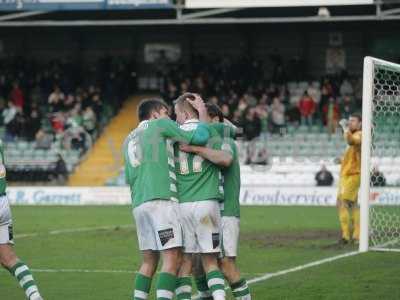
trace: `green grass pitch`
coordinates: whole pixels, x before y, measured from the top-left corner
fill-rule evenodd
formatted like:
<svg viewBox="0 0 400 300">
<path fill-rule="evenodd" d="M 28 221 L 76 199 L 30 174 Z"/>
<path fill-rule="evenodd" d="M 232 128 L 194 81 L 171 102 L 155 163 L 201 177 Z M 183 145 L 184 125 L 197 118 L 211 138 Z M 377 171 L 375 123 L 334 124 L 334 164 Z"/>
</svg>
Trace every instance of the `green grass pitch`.
<svg viewBox="0 0 400 300">
<path fill-rule="evenodd" d="M 131 210 L 129 206 L 109 207 L 13 207 L 17 253 L 34 271 L 34 275 L 45 299 L 56 300 L 116 300 L 131 299 L 134 276 L 134 271 L 138 268 L 140 261 L 134 229 L 132 225 Z M 251 279 L 267 273 L 272 273 L 355 250 L 355 246 L 339 247 L 335 244 L 338 239 L 338 223 L 335 208 L 311 207 L 244 207 L 242 211 L 239 265 L 245 277 Z M 400 253 L 385 253 L 369 252 L 296 272 L 279 276 L 250 285 L 254 300 L 278 299 L 400 299 Z M 17 283 L 3 268 L 0 272 L 0 300 L 23 300 L 24 296 Z M 89 230 L 102 225 L 106 228 L 95 230 Z M 233 299 L 228 291 L 229 299 Z"/>
</svg>

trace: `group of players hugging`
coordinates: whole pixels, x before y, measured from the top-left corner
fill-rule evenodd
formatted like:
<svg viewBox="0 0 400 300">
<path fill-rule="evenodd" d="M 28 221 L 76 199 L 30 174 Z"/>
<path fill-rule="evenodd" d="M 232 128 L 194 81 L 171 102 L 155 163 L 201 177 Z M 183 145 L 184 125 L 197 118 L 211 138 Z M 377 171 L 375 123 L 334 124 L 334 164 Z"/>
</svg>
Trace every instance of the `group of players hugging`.
<svg viewBox="0 0 400 300">
<path fill-rule="evenodd" d="M 192 275 L 197 286 L 198 298 L 204 300 L 208 299 L 221 300 L 226 299 L 225 284 L 226 278 L 235 299 L 250 300 L 251 298 L 246 280 L 241 278 L 236 262 L 239 234 L 240 210 L 239 203 L 240 181 L 240 170 L 236 145 L 234 139 L 236 128 L 225 119 L 217 105 L 205 104 L 198 94 L 186 93 L 177 98 L 174 104 L 176 122 L 170 119 L 168 107 L 162 100 L 154 99 L 143 100 L 138 107 L 138 116 L 140 123 L 137 128 L 130 133 L 124 144 L 125 169 L 127 181 L 130 186 L 139 245 L 143 260 L 135 279 L 134 300 L 148 300 L 152 279 L 157 269 L 159 258 L 162 257 L 162 266 L 156 282 L 156 300 L 178 299 L 192 299 Z"/>
</svg>

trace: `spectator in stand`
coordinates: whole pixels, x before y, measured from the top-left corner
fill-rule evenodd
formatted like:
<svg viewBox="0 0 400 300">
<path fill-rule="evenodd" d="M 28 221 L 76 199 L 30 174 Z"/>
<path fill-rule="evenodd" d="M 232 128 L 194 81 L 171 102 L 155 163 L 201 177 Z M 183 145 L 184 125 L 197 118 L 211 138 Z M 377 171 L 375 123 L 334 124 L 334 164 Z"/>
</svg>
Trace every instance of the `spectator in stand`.
<svg viewBox="0 0 400 300">
<path fill-rule="evenodd" d="M 316 103 L 319 103 L 320 101 L 321 92 L 314 86 L 312 82 L 309 82 L 309 86 L 307 90 L 308 95 L 312 98 L 313 98 Z"/>
<path fill-rule="evenodd" d="M 282 135 L 283 134 L 283 130 L 286 126 L 285 107 L 281 102 L 280 98 L 276 97 L 273 100 L 271 107 L 271 123 L 273 127 L 273 133 L 278 133 Z"/>
<path fill-rule="evenodd" d="M 91 135 L 95 132 L 96 126 L 96 116 L 93 110 L 89 105 L 88 107 L 86 107 L 83 113 L 83 126 L 86 131 Z"/>
<path fill-rule="evenodd" d="M 320 171 L 318 171 L 315 177 L 315 179 L 318 187 L 319 186 L 332 186 L 334 179 L 332 173 L 328 170 L 327 169 L 325 165 L 322 165 Z"/>
<path fill-rule="evenodd" d="M 268 126 L 268 108 L 266 104 L 264 103 L 263 105 L 264 100 L 260 100 L 260 104 L 256 107 L 256 113 L 260 121 L 261 128 L 261 132 L 260 137 L 264 140 L 266 140 L 269 129 Z"/>
<path fill-rule="evenodd" d="M 179 96 L 177 87 L 176 86 L 173 82 L 170 81 L 167 85 L 167 87 L 166 91 L 163 95 L 163 99 L 169 104 L 171 105 L 172 104 L 174 100 L 176 100 L 178 96 Z"/>
<path fill-rule="evenodd" d="M 341 104 L 340 105 L 341 118 L 347 119 L 349 118 L 351 114 L 355 112 L 355 108 L 354 103 L 351 97 L 347 95 L 343 97 L 343 100 Z"/>
<path fill-rule="evenodd" d="M 248 108 L 246 112 L 245 113 L 245 117 L 243 125 L 243 133 L 245 140 L 251 141 L 252 140 L 260 135 L 261 128 L 261 124 L 259 118 L 257 117 L 256 110 L 255 108 Z"/>
<path fill-rule="evenodd" d="M 221 109 L 222 113 L 224 117 L 230 119 L 231 115 L 229 106 L 226 104 L 222 104 Z"/>
<path fill-rule="evenodd" d="M 238 105 L 238 110 L 242 112 L 243 113 L 245 112 L 248 107 L 248 104 L 245 97 L 241 97 L 243 98 L 240 98 Z"/>
<path fill-rule="evenodd" d="M 24 103 L 25 101 L 23 93 L 20 87 L 18 82 L 17 81 L 13 83 L 13 88 L 10 94 L 10 98 L 14 105 L 22 110 L 24 107 Z"/>
<path fill-rule="evenodd" d="M 96 119 L 99 120 L 100 120 L 103 110 L 103 106 L 102 102 L 100 98 L 100 94 L 98 93 L 94 93 L 92 97 L 92 101 L 90 105 L 92 108 L 96 116 Z"/>
<path fill-rule="evenodd" d="M 348 79 L 344 79 L 340 87 L 340 93 L 342 96 L 346 96 L 353 95 L 354 91 L 352 86 L 349 80 Z"/>
<path fill-rule="evenodd" d="M 58 113 L 52 114 L 51 119 L 51 123 L 53 130 L 56 134 L 61 134 L 64 130 L 66 119 L 66 118 L 65 114 L 61 112 L 56 112 Z"/>
<path fill-rule="evenodd" d="M 376 187 L 382 187 L 386 186 L 386 179 L 383 173 L 379 171 L 378 167 L 379 166 L 375 165 L 371 173 L 371 177 L 370 180 L 373 186 Z"/>
<path fill-rule="evenodd" d="M 314 99 L 310 96 L 309 96 L 307 91 L 305 91 L 302 97 L 299 102 L 298 107 L 300 112 L 301 118 L 301 124 L 304 125 L 313 125 L 313 117 L 316 110 L 316 105 Z"/>
<path fill-rule="evenodd" d="M 29 116 L 27 117 L 26 124 L 26 131 L 27 139 L 30 141 L 34 140 L 36 134 L 40 128 L 41 127 L 41 123 L 42 117 L 37 107 L 36 103 L 32 103 L 31 110 Z"/>
<path fill-rule="evenodd" d="M 35 137 L 35 148 L 38 149 L 43 149 L 47 150 L 51 148 L 52 140 L 53 142 L 53 137 L 51 134 L 47 133 L 42 129 L 39 129 Z"/>
<path fill-rule="evenodd" d="M 236 109 L 233 114 L 231 122 L 236 126 L 236 127 L 241 128 L 243 127 L 242 112 L 238 109 Z"/>
<path fill-rule="evenodd" d="M 338 123 L 340 119 L 340 115 L 339 106 L 336 101 L 334 97 L 330 97 L 328 103 L 323 107 L 324 124 L 327 128 L 329 133 L 334 134 L 338 125 Z"/>
<path fill-rule="evenodd" d="M 17 108 L 12 101 L 9 101 L 7 107 L 2 111 L 3 122 L 6 128 L 5 133 L 5 141 L 13 141 L 15 137 L 15 130 L 14 126 L 15 122 L 14 121 L 16 117 L 17 113 Z"/>
<path fill-rule="evenodd" d="M 66 180 L 68 176 L 68 170 L 65 162 L 61 154 L 58 154 L 57 157 L 57 161 L 55 162 L 54 173 L 52 174 L 55 181 L 62 183 L 64 183 Z"/>
<path fill-rule="evenodd" d="M 48 99 L 48 103 L 50 106 L 50 111 L 54 113 L 62 111 L 64 108 L 63 103 L 65 96 L 58 86 L 55 86 L 53 92 L 49 95 Z"/>
<path fill-rule="evenodd" d="M 326 86 L 324 84 L 321 89 L 321 95 L 319 105 L 319 111 L 321 116 L 323 116 L 323 109 L 329 101 L 330 96 L 331 98 L 331 94 L 329 94 L 329 92 Z"/>
</svg>

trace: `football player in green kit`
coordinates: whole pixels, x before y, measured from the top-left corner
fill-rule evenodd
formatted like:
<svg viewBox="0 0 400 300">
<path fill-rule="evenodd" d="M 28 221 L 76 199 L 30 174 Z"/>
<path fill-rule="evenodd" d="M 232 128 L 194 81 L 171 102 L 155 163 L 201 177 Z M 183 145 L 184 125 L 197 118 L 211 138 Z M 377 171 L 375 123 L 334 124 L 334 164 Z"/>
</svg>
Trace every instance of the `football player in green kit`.
<svg viewBox="0 0 400 300">
<path fill-rule="evenodd" d="M 225 125 L 223 115 L 219 107 L 213 104 L 206 104 L 210 127 L 216 129 L 220 135 L 224 139 L 222 151 L 226 151 L 232 155 L 232 161 L 226 160 L 226 155 L 220 151 L 205 147 L 192 146 L 188 145 L 181 146 L 181 150 L 194 153 L 222 167 L 224 195 L 224 201 L 223 208 L 221 212 L 221 229 L 222 239 L 220 265 L 222 272 L 229 283 L 233 294 L 236 300 L 251 300 L 251 295 L 246 280 L 241 278 L 239 269 L 236 264 L 237 251 L 239 239 L 240 209 L 239 199 L 240 193 L 240 167 L 238 157 L 238 150 L 235 142 L 233 138 L 232 125 Z M 195 279 L 201 300 L 213 300 L 211 292 L 208 288 L 206 278 L 202 272 L 195 272 Z"/>
<path fill-rule="evenodd" d="M 201 124 L 193 131 L 187 131 L 180 129 L 178 125 L 169 118 L 167 105 L 161 100 L 155 99 L 149 99 L 141 102 L 138 107 L 138 115 L 140 123 L 137 128 L 130 133 L 125 141 L 123 149 L 127 182 L 130 186 L 133 209 L 139 245 L 143 258 L 142 264 L 135 278 L 134 300 L 143 300 L 148 299 L 152 278 L 156 271 L 160 254 L 163 261 L 156 285 L 157 300 L 169 300 L 173 298 L 176 285 L 176 276 L 178 268 L 182 244 L 182 232 L 178 200 L 173 143 L 177 141 L 191 144 L 202 145 L 206 144 L 209 137 L 208 125 Z"/>
<path fill-rule="evenodd" d="M 4 267 L 15 277 L 24 291 L 28 300 L 44 300 L 40 294 L 31 272 L 27 265 L 20 261 L 13 249 L 12 245 L 14 244 L 13 239 L 13 231 L 11 210 L 8 199 L 6 195 L 6 171 L 4 157 L 4 150 L 2 142 L 0 140 L 0 264 Z M 0 299 L 3 296 L 0 291 Z"/>
<path fill-rule="evenodd" d="M 176 294 L 178 300 L 191 299 L 192 289 L 191 291 L 192 258 L 193 254 L 199 254 L 206 275 L 207 285 L 214 300 L 222 300 L 226 298 L 224 282 L 224 277 L 218 266 L 218 256 L 221 250 L 220 243 L 220 231 L 221 227 L 220 204 L 223 199 L 223 192 L 221 179 L 220 168 L 214 164 L 198 155 L 181 151 L 176 147 L 175 155 L 177 160 L 176 170 L 179 202 L 184 240 L 184 253 L 183 262 L 179 272 Z M 187 93 L 179 97 L 175 102 L 175 110 L 177 121 L 185 131 L 192 132 L 198 128 L 200 121 L 207 118 L 207 112 L 200 116 L 192 106 L 197 104 L 204 105 L 198 95 Z M 210 128 L 210 138 L 208 146 L 221 151 L 222 139 L 216 130 Z M 227 154 L 228 160 L 231 155 Z M 195 102 L 190 102 L 193 98 Z"/>
</svg>

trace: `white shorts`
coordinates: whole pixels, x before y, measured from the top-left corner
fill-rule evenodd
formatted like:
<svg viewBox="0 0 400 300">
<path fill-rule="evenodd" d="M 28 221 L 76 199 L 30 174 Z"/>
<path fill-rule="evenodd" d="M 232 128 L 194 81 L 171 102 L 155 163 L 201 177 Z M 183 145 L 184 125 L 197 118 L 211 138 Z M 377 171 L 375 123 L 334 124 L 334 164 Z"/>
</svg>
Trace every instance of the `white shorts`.
<svg viewBox="0 0 400 300">
<path fill-rule="evenodd" d="M 175 202 L 167 200 L 156 200 L 152 201 L 146 202 L 133 209 L 133 213 L 136 224 L 136 228 L 140 250 L 150 250 L 159 251 L 178 247 L 182 247 L 182 228 L 180 222 L 179 204 Z"/>
<path fill-rule="evenodd" d="M 12 218 L 11 211 L 9 203 L 7 196 L 4 196 L 0 197 L 0 244 L 14 244 L 13 237 L 13 233 Z"/>
<path fill-rule="evenodd" d="M 211 201 L 202 201 L 182 203 L 180 204 L 184 242 L 184 253 L 219 253 L 221 249 L 220 246 L 220 227 L 221 221 L 220 210 L 218 201 L 209 200 Z"/>
<path fill-rule="evenodd" d="M 223 216 L 221 223 L 222 242 L 222 246 L 221 257 L 237 257 L 237 252 L 239 240 L 240 222 L 240 218 L 232 216 Z"/>
</svg>

